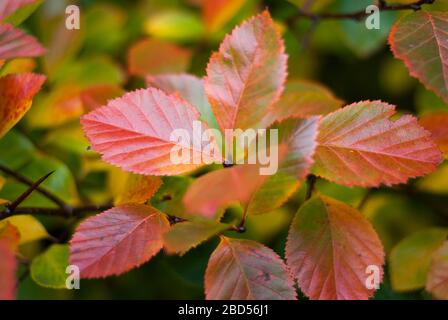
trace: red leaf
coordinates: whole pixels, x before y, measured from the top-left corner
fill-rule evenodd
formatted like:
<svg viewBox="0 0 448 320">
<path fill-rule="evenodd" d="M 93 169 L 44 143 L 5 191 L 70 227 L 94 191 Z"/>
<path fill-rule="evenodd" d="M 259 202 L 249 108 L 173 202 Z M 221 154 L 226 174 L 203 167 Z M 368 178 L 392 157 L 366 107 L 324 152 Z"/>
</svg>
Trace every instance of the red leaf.
<svg viewBox="0 0 448 320">
<path fill-rule="evenodd" d="M 24 6 L 32 3 L 36 1 L 37 0 L 2 0 L 0 3 L 0 20 L 4 20 L 3 19 L 8 17 L 11 15 L 20 8 Z"/>
<path fill-rule="evenodd" d="M 158 89 L 150 88 L 143 90 L 138 90 L 127 94 L 120 98 L 110 101 L 107 106 L 101 107 L 82 117 L 81 122 L 85 132 L 92 145 L 93 149 L 102 154 L 103 160 L 127 171 L 148 175 L 173 175 L 190 171 L 203 165 L 203 163 L 193 163 L 193 159 L 197 158 L 203 160 L 211 158 L 221 162 L 221 157 L 212 151 L 206 154 L 207 141 L 202 142 L 202 150 L 198 150 L 191 144 L 170 141 L 170 136 L 175 129 L 185 129 L 191 138 L 196 136 L 193 130 L 193 121 L 199 120 L 199 113 L 189 104 L 176 95 L 167 95 Z M 190 154 L 190 160 L 188 164 L 174 164 L 169 157 L 173 147 L 177 147 L 183 152 Z M 205 123 L 202 129 L 206 129 Z"/>
<path fill-rule="evenodd" d="M 445 241 L 442 247 L 434 253 L 432 259 L 430 267 L 426 286 L 426 290 L 432 294 L 438 299 L 448 300 L 448 241 Z"/>
<path fill-rule="evenodd" d="M 190 50 L 178 46 L 174 44 L 156 39 L 146 39 L 136 43 L 130 49 L 128 55 L 128 65 L 129 73 L 133 75 L 144 77 L 151 75 L 167 73 L 185 72 L 189 65 L 192 54 Z"/>
<path fill-rule="evenodd" d="M 21 30 L 15 29 L 12 25 L 8 24 L 0 25 L 0 59 L 10 59 L 28 57 L 33 57 L 43 55 L 45 52 L 45 50 L 34 37 L 27 34 Z"/>
<path fill-rule="evenodd" d="M 45 79 L 46 76 L 28 73 L 30 74 L 21 74 L 7 75 L 0 78 L 0 138 L 7 132 L 21 119 L 31 106 L 33 97 L 40 89 Z"/>
<path fill-rule="evenodd" d="M 183 199 L 185 207 L 190 214 L 198 214 L 210 218 L 214 217 L 218 209 L 223 209 L 233 202 L 238 201 L 242 203 L 246 203 L 254 192 L 268 176 L 263 176 L 259 174 L 259 165 L 245 164 L 247 165 L 238 165 L 231 168 L 213 171 L 195 180 L 189 188 Z"/>
<path fill-rule="evenodd" d="M 0 300 L 11 300 L 15 299 L 16 284 L 16 280 L 17 262 L 15 258 L 15 254 L 7 243 L 0 241 Z"/>
<path fill-rule="evenodd" d="M 221 242 L 210 258 L 205 275 L 205 288 L 206 298 L 210 300 L 296 300 L 296 294 L 293 283 L 286 266 L 279 256 L 272 250 L 255 241 L 234 239 L 221 237 Z"/>
<path fill-rule="evenodd" d="M 163 246 L 163 234 L 169 229 L 169 223 L 164 214 L 149 206 L 136 204 L 129 204 L 115 207 L 98 215 L 89 218 L 80 224 L 72 238 L 70 248 L 71 253 L 70 264 L 79 266 L 82 278 L 95 278 L 121 274 L 144 263 L 159 252 Z"/>
<path fill-rule="evenodd" d="M 382 278 L 382 266 L 384 262 L 384 253 L 380 240 L 369 222 L 355 209 L 341 202 L 323 196 L 312 198 L 301 207 L 293 221 L 290 229 L 286 249 L 287 262 L 301 289 L 310 299 L 367 299 L 374 293 L 374 289 L 368 289 L 365 284 L 368 277 L 367 268 L 370 265 L 378 267 Z"/>
<path fill-rule="evenodd" d="M 214 113 L 221 130 L 235 128 L 244 129 L 257 127 L 270 106 L 276 102 L 282 93 L 286 76 L 286 65 L 287 57 L 284 52 L 284 44 L 275 27 L 269 13 L 265 12 L 249 20 L 233 30 L 231 34 L 226 36 L 220 47 L 219 52 L 213 53 L 207 68 L 207 76 L 205 80 L 205 88 Z"/>
<path fill-rule="evenodd" d="M 435 170 L 442 159 L 441 153 L 430 138 L 430 134 L 417 123 L 417 119 L 407 114 L 394 122 L 389 119 L 395 114 L 395 107 L 380 101 L 365 101 L 350 105 L 323 118 L 319 127 L 318 145 L 315 156 L 315 163 L 314 172 L 320 176 L 340 184 L 352 186 L 378 186 L 382 183 L 388 185 L 403 183 L 409 179 L 427 174 Z"/>
<path fill-rule="evenodd" d="M 444 12 L 417 12 L 404 17 L 395 24 L 390 32 L 389 41 L 392 50 L 395 56 L 404 61 L 412 76 L 417 78 L 429 89 L 435 92 L 448 103 L 448 32 L 448 13 Z"/>
<path fill-rule="evenodd" d="M 448 156 L 448 113 L 436 113 L 434 114 L 430 114 L 425 116 L 420 119 L 420 124 L 426 129 L 431 132 L 433 138 L 439 148 L 444 154 L 446 156 Z"/>
<path fill-rule="evenodd" d="M 92 111 L 102 106 L 107 104 L 108 101 L 123 95 L 125 91 L 121 87 L 114 85 L 98 85 L 88 88 L 81 92 L 80 97 L 85 111 L 88 112 Z"/>
</svg>

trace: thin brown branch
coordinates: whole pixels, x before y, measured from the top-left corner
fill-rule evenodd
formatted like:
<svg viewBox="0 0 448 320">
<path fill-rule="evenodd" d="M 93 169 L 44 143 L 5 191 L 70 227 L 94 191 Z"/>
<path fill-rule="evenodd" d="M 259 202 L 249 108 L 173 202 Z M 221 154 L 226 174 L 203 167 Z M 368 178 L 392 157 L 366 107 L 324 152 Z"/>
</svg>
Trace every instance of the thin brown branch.
<svg viewBox="0 0 448 320">
<path fill-rule="evenodd" d="M 39 179 L 35 182 L 23 193 L 14 201 L 10 203 L 5 206 L 5 212 L 8 213 L 13 213 L 18 206 L 30 196 L 32 192 L 38 188 L 50 175 L 54 173 L 54 171 L 52 171 Z"/>
<path fill-rule="evenodd" d="M 108 210 L 113 206 L 109 204 L 98 206 L 93 205 L 82 206 L 70 208 L 70 212 L 59 208 L 50 208 L 28 207 L 20 207 L 15 209 L 12 213 L 5 212 L 0 213 L 0 220 L 13 216 L 20 215 L 41 215 L 59 217 L 68 218 L 72 217 L 81 216 L 88 213 Z"/>
<path fill-rule="evenodd" d="M 54 203 L 60 208 L 68 213 L 70 212 L 71 208 L 65 204 L 65 202 L 58 197 L 52 193 L 38 186 L 35 190 L 47 198 Z M 10 169 L 5 166 L 0 164 L 0 171 L 12 177 L 19 182 L 31 187 L 33 186 L 34 182 L 25 177 L 18 173 Z"/>
</svg>

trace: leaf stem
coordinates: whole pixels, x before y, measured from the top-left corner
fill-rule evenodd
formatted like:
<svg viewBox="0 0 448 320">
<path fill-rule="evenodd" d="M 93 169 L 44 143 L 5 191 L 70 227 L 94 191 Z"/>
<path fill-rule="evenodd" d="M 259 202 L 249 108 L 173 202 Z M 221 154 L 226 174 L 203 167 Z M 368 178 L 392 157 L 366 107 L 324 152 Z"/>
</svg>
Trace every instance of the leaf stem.
<svg viewBox="0 0 448 320">
<path fill-rule="evenodd" d="M 309 200 L 312 196 L 314 192 L 315 188 L 315 183 L 316 185 L 317 178 L 315 175 L 311 174 L 310 173 L 307 177 L 307 189 L 306 193 L 305 200 Z"/>
</svg>

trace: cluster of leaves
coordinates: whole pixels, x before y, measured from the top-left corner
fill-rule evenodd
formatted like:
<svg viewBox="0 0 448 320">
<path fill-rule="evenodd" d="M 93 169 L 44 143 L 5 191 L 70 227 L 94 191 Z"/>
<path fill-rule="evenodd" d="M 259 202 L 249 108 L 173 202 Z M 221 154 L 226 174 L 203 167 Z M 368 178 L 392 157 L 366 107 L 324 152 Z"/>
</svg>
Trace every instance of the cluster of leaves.
<svg viewBox="0 0 448 320">
<path fill-rule="evenodd" d="M 154 38 L 140 40 L 128 52 L 128 73 L 145 79 L 147 88 L 124 93 L 120 86 L 122 76 L 110 63 L 98 58 L 76 65 L 58 52 L 59 40 L 80 36 L 75 32 L 57 36 L 51 41 L 46 63 L 52 90 L 29 113 L 29 123 L 37 128 L 45 128 L 68 123 L 81 117 L 82 128 L 93 150 L 100 154 L 103 162 L 98 160 L 94 152 L 70 146 L 86 158 L 86 176 L 91 167 L 107 168 L 111 178 L 113 207 L 87 218 L 78 225 L 69 244 L 55 244 L 33 260 L 30 267 L 33 279 L 44 287 L 65 288 L 65 268 L 69 263 L 80 268 L 82 278 L 98 278 L 122 274 L 148 261 L 163 249 L 169 254 L 182 255 L 211 238 L 219 236 L 220 243 L 210 256 L 205 274 L 205 295 L 207 299 L 297 299 L 296 282 L 303 294 L 312 299 L 369 299 L 376 290 L 366 285 L 368 266 L 378 266 L 382 278 L 386 252 L 371 222 L 354 206 L 317 192 L 314 187 L 316 177 L 342 186 L 372 188 L 397 185 L 434 172 L 447 154 L 447 113 L 431 114 L 418 121 L 413 115 L 397 115 L 394 106 L 382 101 L 363 101 L 347 105 L 323 86 L 303 79 L 287 78 L 288 58 L 279 28 L 266 11 L 245 21 L 226 36 L 209 61 L 204 79 L 184 73 L 192 55 L 191 50 Z M 448 14 L 441 12 L 414 12 L 396 22 L 388 37 L 393 54 L 405 63 L 411 74 L 448 104 Z M 210 148 L 200 150 L 169 140 L 173 129 L 184 129 L 193 136 L 192 121 L 201 121 L 204 129 L 278 129 L 281 143 L 279 172 L 271 176 L 259 175 L 259 165 L 244 164 L 228 167 L 226 156 L 208 153 Z M 415 233 L 395 246 L 389 255 L 392 284 L 398 290 L 413 290 L 424 287 L 436 298 L 447 299 L 447 229 L 434 228 Z M 19 244 L 49 237 L 42 225 L 30 215 L 14 215 L 0 221 L 0 298 L 13 298 Z M 238 238 L 253 218 L 275 212 L 296 194 L 305 179 L 309 182 L 307 196 L 290 223 L 284 260 L 273 250 L 258 241 Z M 5 135 L 30 108 L 32 99 L 45 78 L 31 74 L 0 77 L 0 135 Z M 0 59 L 35 56 L 44 52 L 36 40 L 5 23 L 0 34 Z M 244 1 L 204 1 L 203 10 L 206 32 L 215 32 L 240 9 Z M 199 159 L 212 158 L 227 165 L 223 167 L 196 163 L 175 165 L 170 160 L 170 152 L 174 147 Z M 20 10 L 32 11 L 39 1 L 7 1 L 0 18 L 25 15 Z M 72 139 L 82 134 L 78 127 L 59 129 L 47 139 L 56 143 L 61 134 Z M 169 15 L 145 25 L 149 33 L 159 32 L 163 19 L 183 20 Z M 237 211 L 238 220 L 228 219 L 229 208 Z M 189 30 L 183 39 L 195 38 L 197 34 Z M 96 65 L 95 72 L 86 74 L 84 69 Z M 69 73 L 76 75 L 70 81 L 63 78 Z M 5 208 L 11 211 L 11 204 L 5 200 Z M 78 198 L 68 204 L 77 206 Z M 165 38 L 180 36 L 168 33 Z M 110 168 L 105 162 L 120 168 Z"/>
</svg>

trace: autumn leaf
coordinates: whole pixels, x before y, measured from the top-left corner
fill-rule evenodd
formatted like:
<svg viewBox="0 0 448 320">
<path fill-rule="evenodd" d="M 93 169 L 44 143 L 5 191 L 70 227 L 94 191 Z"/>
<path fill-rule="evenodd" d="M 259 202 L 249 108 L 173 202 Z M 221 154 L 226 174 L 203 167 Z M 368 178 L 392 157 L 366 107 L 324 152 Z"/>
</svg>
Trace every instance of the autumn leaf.
<svg viewBox="0 0 448 320">
<path fill-rule="evenodd" d="M 272 250 L 255 241 L 234 239 L 222 237 L 219 245 L 215 250 L 209 260 L 205 276 L 205 292 L 207 300 L 296 300 L 296 294 L 293 283 L 286 266 L 279 256 Z"/>
<path fill-rule="evenodd" d="M 204 22 L 206 27 L 209 32 L 215 32 L 218 30 L 240 10 L 247 0 L 202 0 L 202 13 Z"/>
<path fill-rule="evenodd" d="M 97 85 L 88 88 L 80 92 L 80 98 L 84 108 L 84 112 L 89 112 L 94 110 L 102 106 L 107 104 L 108 101 L 123 95 L 125 91 L 117 85 Z"/>
<path fill-rule="evenodd" d="M 20 233 L 16 226 L 15 226 L 11 223 L 8 221 L 1 221 L 0 228 L 0 243 L 6 244 L 9 249 L 10 249 L 14 252 L 18 252 L 18 247 L 20 243 L 21 237 Z"/>
<path fill-rule="evenodd" d="M 298 188 L 300 184 L 299 180 L 294 176 L 281 172 L 280 172 L 268 177 L 252 195 L 247 204 L 247 210 L 246 208 L 247 215 L 256 215 L 270 212 L 282 206 Z"/>
<path fill-rule="evenodd" d="M 167 75 L 149 76 L 145 79 L 149 87 L 155 87 L 169 94 L 176 93 L 180 94 L 182 98 L 188 102 L 193 106 L 197 108 L 201 115 L 201 119 L 207 123 L 211 128 L 218 128 L 218 126 L 207 97 L 205 93 L 204 84 L 203 80 L 195 76 L 187 74 L 165 74 Z"/>
<path fill-rule="evenodd" d="M 202 176 L 195 180 L 189 188 L 183 199 L 184 206 L 190 214 L 196 214 L 201 215 L 207 218 L 213 218 L 219 209 L 223 209 L 234 202 L 247 203 L 250 199 L 252 195 L 268 176 L 259 175 L 259 166 L 251 164 L 243 164 L 221 170 L 217 170 Z"/>
<path fill-rule="evenodd" d="M 221 223 L 213 221 L 187 221 L 174 224 L 164 236 L 164 247 L 168 253 L 176 253 L 182 255 L 214 236 L 224 231 L 229 228 L 228 224 Z"/>
<path fill-rule="evenodd" d="M 109 185 L 114 198 L 114 204 L 117 205 L 129 203 L 134 203 L 143 204 L 153 196 L 163 183 L 160 177 L 138 175 L 121 171 L 120 169 L 113 168 L 109 176 Z"/>
<path fill-rule="evenodd" d="M 17 262 L 15 258 L 15 254 L 7 244 L 0 240 L 0 295 L 0 300 L 12 300 L 15 298 L 16 284 L 16 280 Z"/>
<path fill-rule="evenodd" d="M 438 299 L 448 300 L 448 241 L 445 241 L 441 248 L 440 248 L 433 254 L 428 275 L 426 286 L 426 290 Z"/>
<path fill-rule="evenodd" d="M 128 53 L 128 70 L 130 74 L 143 77 L 160 74 L 169 73 L 185 72 L 189 66 L 192 54 L 190 50 L 164 41 L 151 38 L 139 41 L 131 47 Z"/>
<path fill-rule="evenodd" d="M 149 206 L 136 204 L 128 204 L 115 207 L 98 215 L 89 218 L 81 223 L 77 229 L 70 243 L 70 264 L 79 266 L 82 278 L 97 278 L 121 274 L 146 262 L 163 248 L 163 234 L 169 229 L 169 223 L 164 214 Z"/>
<path fill-rule="evenodd" d="M 31 106 L 33 97 L 40 89 L 45 80 L 45 76 L 30 73 L 26 74 L 8 75 L 0 78 L 0 138 L 4 136 L 24 115 L 28 111 Z"/>
<path fill-rule="evenodd" d="M 192 138 L 197 135 L 193 130 L 193 122 L 199 119 L 199 113 L 188 103 L 176 95 L 167 95 L 158 89 L 150 88 L 128 93 L 120 98 L 110 101 L 107 106 L 101 107 L 82 117 L 81 122 L 87 137 L 90 141 L 94 150 L 102 154 L 103 160 L 124 170 L 140 174 L 151 175 L 173 175 L 187 172 L 204 165 L 204 161 L 216 160 L 222 161 L 221 156 L 214 153 L 218 148 L 209 148 L 213 141 L 201 141 L 202 147 L 199 151 L 194 144 L 181 141 L 171 141 L 171 135 L 173 131 L 183 129 Z M 173 164 L 170 155 L 174 147 L 182 153 L 190 156 L 188 163 Z M 206 129 L 206 125 L 202 124 L 202 132 Z"/>
<path fill-rule="evenodd" d="M 433 253 L 441 246 L 448 235 L 448 230 L 440 228 L 431 228 L 416 232 L 405 238 L 396 245 L 391 252 L 389 258 L 389 266 L 391 277 L 391 283 L 394 290 L 399 291 L 410 291 L 423 288 L 427 282 L 427 278 Z"/>
<path fill-rule="evenodd" d="M 14 226 L 7 222 L 6 224 L 0 225 L 0 300 L 11 300 L 15 298 L 16 284 L 16 280 L 17 262 L 15 256 L 18 249 L 20 235 L 18 231 Z"/>
<path fill-rule="evenodd" d="M 6 224 L 9 224 L 14 227 L 19 234 L 20 238 L 19 244 L 23 244 L 44 239 L 49 237 L 49 236 L 45 228 L 41 223 L 41 222 L 34 217 L 30 215 L 18 215 L 16 216 L 12 216 L 1 221 L 0 222 L 0 228 Z"/>
<path fill-rule="evenodd" d="M 0 21 L 10 16 L 11 15 L 20 8 L 31 4 L 35 2 L 37 2 L 37 0 L 3 0 L 0 4 Z"/>
<path fill-rule="evenodd" d="M 43 55 L 45 52 L 45 50 L 34 37 L 27 34 L 21 30 L 15 29 L 12 25 L 8 24 L 0 24 L 0 59 L 9 59 L 27 57 L 33 57 Z"/>
<path fill-rule="evenodd" d="M 315 196 L 304 204 L 297 213 L 291 225 L 286 246 L 286 253 L 287 263 L 297 281 L 300 288 L 305 295 L 312 299 L 327 300 L 350 300 L 367 299 L 373 295 L 375 289 L 367 289 L 366 284 L 368 279 L 367 266 L 375 266 L 382 275 L 382 266 L 384 262 L 384 253 L 380 240 L 369 222 L 355 209 L 341 202 L 322 196 Z"/>
<path fill-rule="evenodd" d="M 396 58 L 403 60 L 412 76 L 417 78 L 429 89 L 436 93 L 448 103 L 448 49 L 446 44 L 448 40 L 448 34 L 446 31 L 448 27 L 448 13 L 444 12 L 422 12 L 424 11 L 411 14 L 404 17 L 395 24 L 390 32 L 389 41 L 391 48 Z"/>
<path fill-rule="evenodd" d="M 259 124 L 269 107 L 277 101 L 282 93 L 286 76 L 286 65 L 287 57 L 284 52 L 284 44 L 274 25 L 269 13 L 265 12 L 252 18 L 233 30 L 231 34 L 226 36 L 220 47 L 218 52 L 213 54 L 207 67 L 207 76 L 205 80 L 205 89 L 214 113 L 221 130 L 236 128 L 243 129 L 259 127 Z"/>
<path fill-rule="evenodd" d="M 436 144 L 446 157 L 448 157 L 448 113 L 444 113 L 440 112 L 441 113 L 434 113 L 427 115 L 423 116 L 420 120 L 420 124 L 432 134 L 432 137 Z"/>
<path fill-rule="evenodd" d="M 430 133 L 425 130 L 418 124 L 417 119 L 410 115 L 405 115 L 395 121 L 389 120 L 395 113 L 395 107 L 380 101 L 364 101 L 347 106 L 324 117 L 320 123 L 318 139 L 318 145 L 315 155 L 315 166 L 313 170 L 315 174 L 337 183 L 350 186 L 364 186 L 375 187 L 381 184 L 390 185 L 406 182 L 410 178 L 422 176 L 435 170 L 442 159 L 441 154 L 430 137 Z"/>
<path fill-rule="evenodd" d="M 267 126 L 277 121 L 281 121 L 291 117 L 298 118 L 303 118 L 316 115 L 325 115 L 338 109 L 343 106 L 343 101 L 339 99 L 328 89 L 322 85 L 305 80 L 297 79 L 286 82 L 285 90 L 279 101 L 269 109 L 264 117 L 262 122 Z"/>
</svg>

